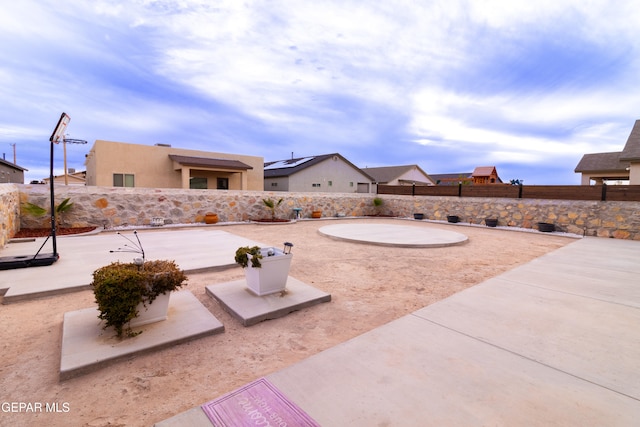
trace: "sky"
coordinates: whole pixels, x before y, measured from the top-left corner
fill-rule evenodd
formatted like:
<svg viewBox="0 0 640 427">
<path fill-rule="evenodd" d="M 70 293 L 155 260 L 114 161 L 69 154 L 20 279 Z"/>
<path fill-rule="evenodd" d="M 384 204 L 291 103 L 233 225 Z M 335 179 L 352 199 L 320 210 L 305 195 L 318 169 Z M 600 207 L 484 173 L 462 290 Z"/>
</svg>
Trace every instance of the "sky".
<svg viewBox="0 0 640 427">
<path fill-rule="evenodd" d="M 580 176 L 573 171 L 584 153 L 621 151 L 640 112 L 640 10 L 634 0 L 424 0 L 420 1 L 230 0 L 25 0 L 2 3 L 0 16 L 0 154 L 24 167 L 26 181 L 49 177 L 49 138 L 62 112 L 71 116 L 66 138 L 86 140 L 88 144 L 67 144 L 67 166 L 84 171 L 84 157 L 97 139 L 149 145 L 160 143 L 188 149 L 262 156 L 264 162 L 338 152 L 359 168 L 416 164 L 429 174 L 472 172 L 476 166 L 495 166 L 502 180 L 522 179 L 525 184 L 580 184 Z M 55 174 L 63 174 L 63 146 L 55 146 Z"/>
</svg>

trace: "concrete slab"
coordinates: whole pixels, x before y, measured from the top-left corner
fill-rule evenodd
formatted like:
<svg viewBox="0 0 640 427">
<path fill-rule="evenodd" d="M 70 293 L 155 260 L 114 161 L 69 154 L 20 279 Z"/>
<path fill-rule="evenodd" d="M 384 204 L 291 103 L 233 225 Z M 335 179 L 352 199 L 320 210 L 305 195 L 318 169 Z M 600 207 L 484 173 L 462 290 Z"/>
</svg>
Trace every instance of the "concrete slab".
<svg viewBox="0 0 640 427">
<path fill-rule="evenodd" d="M 331 295 L 289 276 L 287 277 L 286 292 L 262 296 L 258 296 L 248 290 L 245 279 L 218 284 L 206 286 L 206 292 L 220 303 L 222 307 L 245 326 L 250 326 L 263 321 L 282 317 L 292 312 L 321 303 L 331 301 Z"/>
<path fill-rule="evenodd" d="M 64 380 L 99 369 L 129 357 L 153 351 L 224 331 L 224 326 L 198 300 L 191 292 L 187 291 L 173 292 L 170 297 L 168 319 L 158 322 L 134 328 L 144 332 L 136 336 L 122 340 L 117 338 L 112 327 L 104 331 L 102 322 L 98 318 L 99 312 L 96 307 L 64 313 L 60 371 L 60 379 Z"/>
<path fill-rule="evenodd" d="M 328 426 L 370 426 L 374 425 L 435 426 L 476 426 L 499 425 L 504 426 L 593 425 L 632 425 L 640 414 L 640 403 L 634 399 L 463 334 L 410 315 L 304 360 L 297 364 L 267 376 L 270 381 L 319 423 Z"/>
<path fill-rule="evenodd" d="M 4 293 L 3 304 L 50 295 L 87 289 L 92 280 L 92 273 L 98 268 L 115 261 L 130 262 L 139 255 L 125 252 L 109 253 L 129 243 L 123 237 L 114 233 L 102 233 L 98 235 L 78 236 L 64 236 L 57 239 L 57 243 L 60 260 L 49 266 L 0 271 L 0 294 Z M 175 229 L 166 231 L 148 230 L 138 232 L 147 259 L 168 259 L 175 260 L 179 267 L 187 272 L 221 269 L 236 267 L 234 259 L 235 250 L 241 246 L 265 245 L 222 231 L 209 228 L 195 228 L 191 229 Z M 45 239 L 37 239 L 32 242 L 11 244 L 2 250 L 2 255 L 35 254 Z M 133 238 L 132 232 L 122 232 L 126 237 Z"/>
<path fill-rule="evenodd" d="M 637 291 L 640 242 L 593 238 L 584 238 L 517 268 L 265 377 L 321 425 L 456 425 L 473 426 L 496 425 L 635 425 L 640 416 L 640 299 Z M 211 426 L 209 420 L 190 418 L 195 426 Z M 201 409 L 195 408 L 180 416 L 196 417 Z"/>
<path fill-rule="evenodd" d="M 465 234 L 439 229 L 411 226 L 387 224 L 351 224 L 338 224 L 321 227 L 319 233 L 331 238 L 353 242 L 384 246 L 407 247 L 415 248 L 442 247 L 464 244 L 469 239 Z"/>
<path fill-rule="evenodd" d="M 640 312 L 637 308 L 545 289 L 532 286 L 522 286 L 498 277 L 418 311 L 414 315 L 446 328 L 459 332 L 557 370 L 640 400 L 640 334 L 637 327 L 640 323 Z"/>
</svg>

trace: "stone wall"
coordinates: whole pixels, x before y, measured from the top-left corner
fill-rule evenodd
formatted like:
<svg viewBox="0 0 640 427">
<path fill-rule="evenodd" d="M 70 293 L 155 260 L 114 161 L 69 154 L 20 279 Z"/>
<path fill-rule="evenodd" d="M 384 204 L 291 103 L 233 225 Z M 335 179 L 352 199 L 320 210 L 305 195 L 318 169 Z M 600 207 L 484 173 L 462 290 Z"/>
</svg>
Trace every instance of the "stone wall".
<svg viewBox="0 0 640 427">
<path fill-rule="evenodd" d="M 536 228 L 538 222 L 554 223 L 559 231 L 583 235 L 640 240 L 640 202 L 615 202 L 488 198 L 422 197 L 382 195 L 383 205 L 375 209 L 372 202 L 375 195 L 352 193 L 302 193 L 199 190 L 58 186 L 56 190 L 56 205 L 68 196 L 74 204 L 73 208 L 61 218 L 65 226 L 84 226 L 91 225 L 106 228 L 129 225 L 149 225 L 154 217 L 163 217 L 166 223 L 202 223 L 207 212 L 217 213 L 221 222 L 236 222 L 270 217 L 270 213 L 261 202 L 263 198 L 284 199 L 276 211 L 279 218 L 291 218 L 295 207 L 302 208 L 302 217 L 310 217 L 313 210 L 321 210 L 324 216 L 344 216 L 385 215 L 412 217 L 414 213 L 423 213 L 426 219 L 446 221 L 446 215 L 458 215 L 462 222 L 481 224 L 486 217 L 497 217 L 501 226 Z M 48 204 L 48 185 L 19 185 L 21 203 L 30 202 L 45 208 Z M 46 226 L 47 217 L 37 219 L 24 213 L 20 216 L 22 228 Z"/>
<path fill-rule="evenodd" d="M 13 184 L 0 184 L 0 248 L 4 247 L 8 240 L 10 238 L 19 230 L 20 226 L 19 216 L 20 212 L 19 205 L 19 191 L 17 186 Z"/>
</svg>

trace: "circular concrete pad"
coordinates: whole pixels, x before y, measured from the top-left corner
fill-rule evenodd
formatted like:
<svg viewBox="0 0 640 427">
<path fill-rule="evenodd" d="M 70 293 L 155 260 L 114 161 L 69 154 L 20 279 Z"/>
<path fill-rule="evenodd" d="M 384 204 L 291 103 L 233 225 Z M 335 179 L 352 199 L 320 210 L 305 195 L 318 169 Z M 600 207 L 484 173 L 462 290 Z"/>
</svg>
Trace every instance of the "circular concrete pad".
<svg viewBox="0 0 640 427">
<path fill-rule="evenodd" d="M 460 233 L 439 229 L 400 225 L 380 224 L 336 224 L 322 227 L 318 230 L 320 234 L 340 240 L 385 246 L 408 247 L 416 248 L 429 247 L 442 247 L 462 244 L 469 240 L 467 236 Z"/>
</svg>

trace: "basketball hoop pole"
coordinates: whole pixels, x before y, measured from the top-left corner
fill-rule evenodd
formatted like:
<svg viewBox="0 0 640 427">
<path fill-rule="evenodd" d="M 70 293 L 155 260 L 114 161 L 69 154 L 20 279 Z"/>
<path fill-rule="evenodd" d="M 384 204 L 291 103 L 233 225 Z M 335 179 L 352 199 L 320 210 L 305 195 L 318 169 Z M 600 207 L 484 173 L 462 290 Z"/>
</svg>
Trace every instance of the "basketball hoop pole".
<svg viewBox="0 0 640 427">
<path fill-rule="evenodd" d="M 51 232 L 53 252 L 53 255 L 56 259 L 58 256 L 57 252 L 56 231 L 55 208 L 54 193 L 54 142 L 51 138 L 50 145 L 50 197 L 51 227 Z"/>
</svg>

